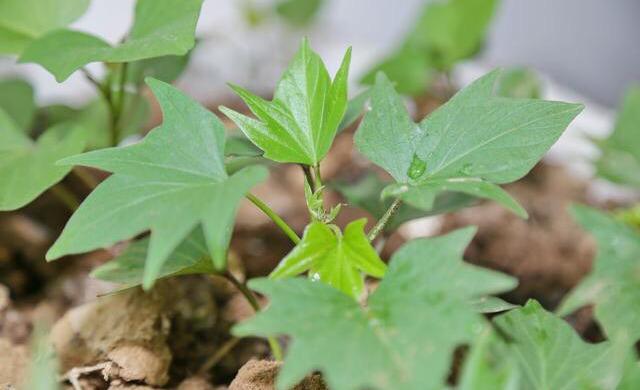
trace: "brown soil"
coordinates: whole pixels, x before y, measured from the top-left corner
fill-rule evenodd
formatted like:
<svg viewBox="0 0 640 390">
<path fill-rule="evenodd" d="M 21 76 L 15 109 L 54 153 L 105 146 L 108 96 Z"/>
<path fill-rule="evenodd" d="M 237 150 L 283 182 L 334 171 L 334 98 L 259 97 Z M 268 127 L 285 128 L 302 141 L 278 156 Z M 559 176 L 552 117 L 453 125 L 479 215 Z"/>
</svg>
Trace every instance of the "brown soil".
<svg viewBox="0 0 640 390">
<path fill-rule="evenodd" d="M 275 390 L 275 380 L 281 363 L 267 360 L 249 360 L 239 371 L 236 377 L 230 385 L 228 390 Z M 328 390 L 319 374 L 313 374 L 308 376 L 300 383 L 293 388 L 293 390 Z"/>
</svg>

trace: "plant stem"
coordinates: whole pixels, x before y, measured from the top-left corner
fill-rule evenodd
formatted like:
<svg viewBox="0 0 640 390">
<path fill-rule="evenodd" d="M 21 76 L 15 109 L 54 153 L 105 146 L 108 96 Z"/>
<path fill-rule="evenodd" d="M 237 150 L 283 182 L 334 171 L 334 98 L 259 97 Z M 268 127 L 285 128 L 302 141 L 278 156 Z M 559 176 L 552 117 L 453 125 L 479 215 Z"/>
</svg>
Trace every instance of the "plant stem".
<svg viewBox="0 0 640 390">
<path fill-rule="evenodd" d="M 126 80 L 127 76 L 128 63 L 125 62 L 120 65 L 120 77 L 117 91 L 118 95 L 117 102 L 112 97 L 109 102 L 111 114 L 111 126 L 112 145 L 116 147 L 121 138 L 120 120 L 124 108 Z"/>
<path fill-rule="evenodd" d="M 313 167 L 315 182 L 315 184 L 317 188 L 321 188 L 323 184 L 322 181 L 320 169 L 320 165 L 318 164 Z"/>
<path fill-rule="evenodd" d="M 205 374 L 218 364 L 222 358 L 234 348 L 238 343 L 241 339 L 233 337 L 228 340 L 208 359 L 202 365 L 197 372 L 201 375 Z"/>
<path fill-rule="evenodd" d="M 74 212 L 76 211 L 80 204 L 80 202 L 74 193 L 72 192 L 65 186 L 61 183 L 58 183 L 50 188 L 51 193 L 55 196 L 67 207 L 69 211 Z"/>
<path fill-rule="evenodd" d="M 369 232 L 368 237 L 370 241 L 374 241 L 375 239 L 380 233 L 384 228 L 389 221 L 395 214 L 399 208 L 401 204 L 401 198 L 396 198 L 381 218 L 376 224 Z"/>
<path fill-rule="evenodd" d="M 291 240 L 294 244 L 298 244 L 300 242 L 300 238 L 290 226 L 274 211 L 265 203 L 260 199 L 254 195 L 249 193 L 245 196 L 249 200 L 257 207 L 277 225 Z"/>
<path fill-rule="evenodd" d="M 233 284 L 244 296 L 257 314 L 261 310 L 260 306 L 255 296 L 251 291 L 244 282 L 240 282 L 231 272 L 227 271 L 221 275 Z M 267 339 L 274 357 L 278 361 L 283 361 L 283 356 L 282 351 L 280 345 L 276 339 L 272 337 L 268 337 Z"/>
<path fill-rule="evenodd" d="M 300 165 L 304 173 L 306 180 L 308 183 L 311 189 L 312 193 L 315 193 L 317 189 L 316 182 L 313 176 L 310 166 L 302 164 L 303 165 Z"/>
</svg>

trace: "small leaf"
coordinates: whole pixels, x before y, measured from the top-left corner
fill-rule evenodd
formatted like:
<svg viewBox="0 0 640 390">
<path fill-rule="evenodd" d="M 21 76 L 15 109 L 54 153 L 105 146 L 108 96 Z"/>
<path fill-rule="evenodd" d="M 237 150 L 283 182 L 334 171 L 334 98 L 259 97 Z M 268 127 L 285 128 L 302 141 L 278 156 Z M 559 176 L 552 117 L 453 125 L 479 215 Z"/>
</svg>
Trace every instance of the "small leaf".
<svg viewBox="0 0 640 390">
<path fill-rule="evenodd" d="M 350 223 L 346 228 L 343 235 L 336 226 L 332 226 L 319 222 L 313 222 L 306 229 L 302 240 L 280 263 L 269 277 L 276 279 L 294 276 L 309 271 L 309 277 L 314 280 L 319 280 L 336 288 L 357 299 L 365 288 L 362 273 L 380 278 L 385 274 L 386 266 L 381 260 L 364 233 L 365 219 L 361 219 Z"/>
<path fill-rule="evenodd" d="M 0 5 L 0 54 L 20 54 L 31 41 L 50 31 L 66 26 L 80 17 L 86 10 L 91 0 L 1 0 Z"/>
<path fill-rule="evenodd" d="M 363 113 L 365 109 L 365 106 L 370 96 L 370 89 L 365 89 L 353 98 L 349 100 L 344 116 L 338 128 L 338 133 L 344 130 L 353 124 Z"/>
<path fill-rule="evenodd" d="M 640 339 L 640 234 L 632 228 L 604 213 L 588 207 L 575 205 L 572 209 L 572 214 L 579 224 L 595 237 L 598 248 L 592 271 L 565 299 L 558 310 L 559 315 L 565 315 L 586 304 L 595 304 L 595 317 L 611 340 L 620 338 L 629 339 L 632 343 Z"/>
<path fill-rule="evenodd" d="M 134 23 L 125 41 L 120 45 L 113 47 L 103 40 L 92 35 L 78 31 L 65 29 L 54 31 L 32 42 L 21 55 L 20 62 L 37 62 L 52 73 L 59 82 L 64 81 L 74 72 L 88 63 L 97 62 L 128 62 L 169 55 L 184 55 L 195 45 L 194 33 L 203 0 L 137 0 Z"/>
<path fill-rule="evenodd" d="M 21 79 L 8 79 L 0 81 L 0 109 L 4 110 L 14 122 L 20 130 L 26 134 L 30 133 L 36 109 L 33 87 L 27 82 Z"/>
<path fill-rule="evenodd" d="M 277 87 L 272 101 L 265 100 L 238 86 L 231 87 L 244 101 L 258 119 L 253 119 L 238 113 L 225 107 L 220 108 L 245 134 L 255 144 L 265 152 L 263 156 L 278 162 L 291 162 L 309 165 L 317 165 L 327 153 L 332 143 L 347 106 L 347 83 L 348 71 L 351 55 L 351 49 L 347 50 L 341 65 L 332 81 L 319 55 L 313 52 L 305 38 L 299 51 L 283 75 Z"/>
<path fill-rule="evenodd" d="M 149 238 L 145 238 L 132 243 L 117 257 L 92 271 L 91 276 L 98 279 L 123 285 L 127 287 L 143 285 L 145 262 L 148 254 Z M 215 270 L 211 261 L 202 229 L 198 228 L 193 231 L 184 241 L 177 246 L 159 272 L 158 279 L 171 276 L 189 274 L 213 273 Z"/>
<path fill-rule="evenodd" d="M 371 109 L 365 116 L 355 136 L 355 143 L 360 152 L 390 173 L 399 184 L 387 190 L 387 194 L 394 193 L 415 207 L 430 208 L 437 192 L 447 189 L 497 201 L 521 216 L 526 215 L 523 209 L 505 192 L 498 188 L 496 184 L 509 183 L 522 177 L 535 165 L 573 119 L 582 109 L 581 105 L 539 100 L 504 98 L 494 94 L 495 86 L 500 74 L 498 70 L 486 75 L 459 92 L 448 102 L 418 124 L 412 121 L 400 97 L 384 74 L 379 74 L 371 93 Z"/>
<path fill-rule="evenodd" d="M 85 137 L 81 129 L 63 124 L 51 127 L 34 142 L 21 131 L 7 113 L 0 108 L 0 211 L 12 210 L 20 208 L 29 203 L 51 186 L 58 183 L 72 168 L 56 166 L 55 162 L 60 159 L 83 151 Z"/>
<path fill-rule="evenodd" d="M 612 375 L 611 364 L 616 362 L 612 357 L 614 350 L 608 342 L 589 344 L 584 342 L 569 324 L 547 312 L 535 301 L 531 300 L 522 308 L 512 310 L 495 318 L 495 323 L 510 341 L 503 346 L 502 359 L 515 362 L 519 373 L 520 383 L 517 388 L 522 390 L 553 389 L 615 389 L 619 379 L 618 375 Z"/>
<path fill-rule="evenodd" d="M 484 296 L 486 297 L 481 297 L 474 300 L 471 303 L 479 313 L 494 313 L 501 312 L 513 309 L 519 306 L 510 303 L 500 298 L 491 296 Z"/>
<path fill-rule="evenodd" d="M 161 106 L 164 117 L 163 124 L 149 133 L 141 143 L 129 146 L 99 150 L 66 159 L 62 163 L 86 165 L 114 173 L 94 190 L 72 217 L 59 238 L 46 255 L 49 260 L 69 254 L 78 253 L 108 246 L 151 229 L 151 236 L 145 267 L 144 288 L 151 287 L 169 256 L 191 231 L 199 225 L 203 228 L 210 256 L 216 269 L 222 269 L 226 261 L 226 253 L 238 204 L 251 187 L 267 177 L 266 168 L 256 166 L 248 167 L 230 176 L 226 173 L 224 162 L 224 126 L 216 116 L 171 86 L 150 78 L 148 83 Z"/>
<path fill-rule="evenodd" d="M 270 306 L 254 318 L 234 328 L 234 333 L 241 336 L 252 335 L 266 336 L 287 335 L 292 338 L 284 365 L 277 380 L 277 389 L 289 389 L 310 372 L 320 371 L 329 388 L 336 390 L 347 390 L 365 388 L 388 390 L 443 389 L 456 346 L 472 342 L 486 325 L 485 319 L 470 306 L 469 301 L 477 297 L 505 291 L 514 287 L 515 281 L 511 277 L 465 263 L 461 260 L 462 253 L 475 231 L 468 228 L 437 238 L 415 240 L 407 244 L 394 254 L 386 275 L 364 308 L 352 299 L 326 285 L 299 278 L 276 280 L 261 279 L 251 281 L 249 286 L 270 297 Z"/>
<path fill-rule="evenodd" d="M 596 162 L 596 166 L 598 175 L 612 182 L 630 186 L 640 188 L 640 87 L 636 86 L 629 89 L 626 95 L 618 116 L 613 133 L 604 141 L 599 144 L 603 154 Z"/>
</svg>

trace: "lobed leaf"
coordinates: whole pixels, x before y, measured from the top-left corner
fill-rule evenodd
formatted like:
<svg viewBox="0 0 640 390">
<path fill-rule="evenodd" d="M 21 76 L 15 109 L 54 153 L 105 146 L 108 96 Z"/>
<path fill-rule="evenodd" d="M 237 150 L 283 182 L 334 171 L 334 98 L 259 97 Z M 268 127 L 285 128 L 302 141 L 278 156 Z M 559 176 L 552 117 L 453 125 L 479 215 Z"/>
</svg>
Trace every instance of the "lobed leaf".
<svg viewBox="0 0 640 390">
<path fill-rule="evenodd" d="M 384 74 L 380 73 L 372 90 L 371 109 L 365 116 L 355 136 L 355 143 L 360 152 L 391 174 L 398 183 L 384 192 L 388 195 L 395 195 L 414 206 L 429 209 L 437 193 L 443 190 L 460 192 L 497 201 L 521 216 L 526 216 L 525 211 L 505 192 L 500 189 L 497 184 L 509 183 L 522 177 L 535 165 L 573 119 L 582 109 L 582 105 L 539 100 L 507 98 L 495 95 L 496 83 L 500 76 L 500 71 L 493 71 L 459 92 L 448 102 L 418 124 L 412 121 L 400 97 Z"/>
<path fill-rule="evenodd" d="M 358 300 L 364 288 L 364 282 L 362 273 L 380 278 L 385 274 L 386 267 L 370 243 L 364 231 L 366 219 L 359 219 L 348 224 L 343 235 L 337 226 L 314 221 L 308 225 L 301 241 L 279 264 L 269 276 L 274 279 L 295 276 L 308 271 L 311 280 L 319 280 L 340 290 Z"/>
<path fill-rule="evenodd" d="M 27 82 L 21 79 L 8 79 L 0 81 L 0 109 L 4 110 L 7 115 L 13 120 L 16 126 L 26 134 L 30 133 L 36 110 L 36 106 L 33 87 Z"/>
<path fill-rule="evenodd" d="M 265 100 L 238 86 L 231 86 L 253 112 L 257 119 L 250 118 L 225 107 L 220 108 L 244 133 L 254 144 L 264 151 L 264 156 L 278 162 L 290 162 L 316 166 L 328 152 L 345 112 L 347 105 L 347 82 L 351 53 L 351 49 L 347 50 L 341 65 L 332 81 L 319 55 L 312 51 L 306 39 L 304 39 L 298 52 L 279 82 L 272 101 Z"/>
<path fill-rule="evenodd" d="M 261 279 L 250 281 L 250 287 L 269 296 L 271 300 L 270 306 L 254 318 L 235 327 L 234 333 L 241 336 L 249 335 L 270 336 L 285 334 L 292 338 L 284 365 L 277 380 L 277 389 L 291 388 L 309 372 L 321 371 L 329 387 L 335 390 L 366 388 L 404 390 L 442 388 L 448 373 L 454 349 L 459 345 L 472 342 L 486 324 L 484 318 L 475 311 L 469 301 L 475 298 L 512 289 L 516 283 L 512 277 L 464 263 L 461 259 L 462 252 L 474 233 L 474 228 L 467 228 L 436 238 L 415 240 L 407 244 L 394 254 L 385 277 L 364 308 L 348 296 L 324 284 L 298 278 L 290 278 L 281 280 Z"/>
<path fill-rule="evenodd" d="M 114 173 L 97 187 L 83 203 L 66 225 L 61 235 L 47 253 L 47 259 L 52 260 L 68 254 L 78 253 L 108 246 L 148 230 L 151 234 L 145 266 L 144 288 L 151 287 L 169 256 L 192 230 L 199 226 L 203 229 L 210 256 L 216 269 L 222 269 L 226 261 L 226 253 L 238 204 L 251 187 L 266 178 L 267 170 L 258 166 L 247 167 L 228 177 L 224 162 L 224 126 L 216 116 L 171 86 L 150 78 L 147 82 L 160 104 L 164 117 L 163 124 L 149 133 L 141 143 L 124 147 L 103 149 L 68 158 L 62 163 L 91 166 Z"/>
<path fill-rule="evenodd" d="M 595 316 L 610 340 L 627 339 L 632 343 L 640 339 L 640 234 L 629 226 L 602 212 L 585 206 L 576 205 L 571 210 L 574 217 L 582 227 L 593 235 L 596 240 L 598 249 L 591 273 L 567 296 L 558 309 L 559 315 L 565 315 L 584 305 L 595 304 L 594 312 Z"/>
<path fill-rule="evenodd" d="M 95 36 L 82 32 L 68 29 L 56 30 L 32 42 L 24 51 L 20 57 L 20 61 L 38 63 L 52 73 L 58 81 L 64 81 L 74 72 L 89 63 L 96 62 L 128 62 L 170 55 L 184 55 L 195 45 L 194 33 L 203 0 L 137 0 L 134 23 L 125 41 L 115 47 Z"/>
<path fill-rule="evenodd" d="M 13 210 L 25 206 L 47 189 L 61 180 L 70 171 L 70 167 L 55 166 L 55 162 L 62 158 L 81 152 L 85 144 L 85 136 L 80 128 L 63 124 L 52 127 L 46 131 L 34 142 L 25 134 L 5 111 L 0 108 L 0 211 Z"/>
</svg>

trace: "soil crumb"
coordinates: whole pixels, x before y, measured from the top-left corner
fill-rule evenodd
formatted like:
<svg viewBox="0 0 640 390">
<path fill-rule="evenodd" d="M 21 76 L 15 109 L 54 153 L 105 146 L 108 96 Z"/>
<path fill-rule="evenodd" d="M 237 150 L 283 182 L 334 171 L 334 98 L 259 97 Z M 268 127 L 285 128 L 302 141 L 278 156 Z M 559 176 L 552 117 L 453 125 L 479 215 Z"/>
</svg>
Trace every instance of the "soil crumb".
<svg viewBox="0 0 640 390">
<path fill-rule="evenodd" d="M 26 373 L 28 365 L 28 352 L 26 347 L 24 346 L 13 345 L 8 339 L 0 338 L 0 389 L 21 389 L 26 377 Z"/>
<path fill-rule="evenodd" d="M 275 380 L 281 363 L 267 360 L 249 360 L 239 371 L 236 377 L 230 385 L 228 390 L 275 390 Z M 313 374 L 308 376 L 300 383 L 293 388 L 293 390 L 329 390 L 322 380 L 320 375 Z"/>
<path fill-rule="evenodd" d="M 554 308 L 566 293 L 577 284 L 590 269 L 595 250 L 595 243 L 571 218 L 568 209 L 573 202 L 585 202 L 585 184 L 569 176 L 564 169 L 546 164 L 539 164 L 523 180 L 505 187 L 524 207 L 529 213 L 529 220 L 521 219 L 496 203 L 490 202 L 445 216 L 442 231 L 446 232 L 469 225 L 478 226 L 478 232 L 464 254 L 466 260 L 479 265 L 509 273 L 519 278 L 519 285 L 516 290 L 507 294 L 507 299 L 515 303 L 523 303 L 529 298 L 535 298 L 547 307 Z"/>
</svg>

